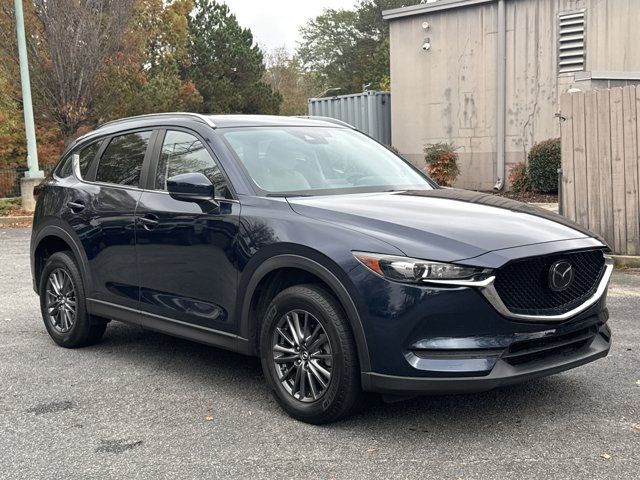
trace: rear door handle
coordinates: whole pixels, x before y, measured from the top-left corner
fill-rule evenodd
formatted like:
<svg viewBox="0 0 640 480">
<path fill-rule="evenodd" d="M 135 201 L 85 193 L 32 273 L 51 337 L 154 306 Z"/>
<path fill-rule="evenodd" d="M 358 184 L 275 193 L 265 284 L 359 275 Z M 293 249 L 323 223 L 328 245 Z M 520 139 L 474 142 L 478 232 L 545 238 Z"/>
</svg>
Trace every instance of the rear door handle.
<svg viewBox="0 0 640 480">
<path fill-rule="evenodd" d="M 79 213 L 83 210 L 85 209 L 85 205 L 81 202 L 77 201 L 70 201 L 66 204 L 71 210 L 74 213 Z"/>
<path fill-rule="evenodd" d="M 146 215 L 138 217 L 138 219 L 142 225 L 146 230 L 152 230 L 157 227 L 158 223 L 159 223 L 158 218 L 156 215 L 152 214 L 146 214 Z"/>
</svg>

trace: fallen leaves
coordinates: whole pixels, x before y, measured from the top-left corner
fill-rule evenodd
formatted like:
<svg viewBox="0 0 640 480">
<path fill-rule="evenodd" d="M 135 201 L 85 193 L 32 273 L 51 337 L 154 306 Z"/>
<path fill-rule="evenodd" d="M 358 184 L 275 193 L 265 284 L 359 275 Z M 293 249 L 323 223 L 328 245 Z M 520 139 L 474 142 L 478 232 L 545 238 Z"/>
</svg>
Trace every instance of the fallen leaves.
<svg viewBox="0 0 640 480">
<path fill-rule="evenodd" d="M 205 421 L 213 421 L 214 419 L 214 417 L 212 416 L 207 416 L 203 419 L 205 419 Z"/>
<path fill-rule="evenodd" d="M 0 228 L 27 228 L 32 226 L 32 224 L 31 220 L 26 220 L 28 221 L 17 221 L 13 222 L 11 221 L 7 223 L 3 222 L 0 223 Z"/>
<path fill-rule="evenodd" d="M 638 430 L 640 430 L 640 423 L 635 423 L 631 425 L 631 428 Z"/>
<path fill-rule="evenodd" d="M 601 454 L 601 457 L 606 460 L 610 460 L 612 458 L 611 454 L 604 452 L 606 453 Z"/>
</svg>

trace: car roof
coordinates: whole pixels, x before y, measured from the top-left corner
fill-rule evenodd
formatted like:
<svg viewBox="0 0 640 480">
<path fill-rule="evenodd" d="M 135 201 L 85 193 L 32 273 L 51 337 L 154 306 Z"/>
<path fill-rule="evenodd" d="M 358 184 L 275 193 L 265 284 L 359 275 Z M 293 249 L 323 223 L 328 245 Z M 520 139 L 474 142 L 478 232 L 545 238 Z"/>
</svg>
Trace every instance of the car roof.
<svg viewBox="0 0 640 480">
<path fill-rule="evenodd" d="M 174 125 L 178 126 L 187 121 L 195 121 L 216 129 L 222 128 L 245 127 L 286 126 L 330 127 L 347 128 L 355 128 L 347 123 L 334 118 L 314 116 L 288 116 L 266 115 L 247 115 L 235 114 L 213 115 L 184 112 L 166 112 L 123 118 L 105 123 L 75 140 L 71 147 L 95 137 L 114 134 L 124 130 L 147 127 L 158 127 Z"/>
<path fill-rule="evenodd" d="M 333 126 L 352 127 L 346 123 L 339 120 L 326 117 L 302 116 L 287 116 L 265 115 L 206 115 L 215 125 L 218 128 L 242 127 L 265 126 Z"/>
</svg>

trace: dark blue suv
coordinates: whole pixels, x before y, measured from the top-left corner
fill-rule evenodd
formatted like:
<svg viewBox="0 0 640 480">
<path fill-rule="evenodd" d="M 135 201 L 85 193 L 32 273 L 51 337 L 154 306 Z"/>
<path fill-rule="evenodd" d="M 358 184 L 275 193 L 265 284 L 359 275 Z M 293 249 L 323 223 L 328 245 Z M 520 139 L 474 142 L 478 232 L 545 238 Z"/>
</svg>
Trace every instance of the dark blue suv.
<svg viewBox="0 0 640 480">
<path fill-rule="evenodd" d="M 56 344 L 71 348 L 97 343 L 112 319 L 261 358 L 265 378 L 281 406 L 293 417 L 313 424 L 334 421 L 352 411 L 363 391 L 379 392 L 392 399 L 427 393 L 479 391 L 572 368 L 608 355 L 611 340 L 605 298 L 612 267 L 605 243 L 577 225 L 544 210 L 491 195 L 439 187 L 424 174 L 380 144 L 345 124 L 331 119 L 254 116 L 208 116 L 184 113 L 141 116 L 108 123 L 73 142 L 52 174 L 38 187 L 31 246 L 33 285 L 39 295 L 45 326 Z"/>
</svg>

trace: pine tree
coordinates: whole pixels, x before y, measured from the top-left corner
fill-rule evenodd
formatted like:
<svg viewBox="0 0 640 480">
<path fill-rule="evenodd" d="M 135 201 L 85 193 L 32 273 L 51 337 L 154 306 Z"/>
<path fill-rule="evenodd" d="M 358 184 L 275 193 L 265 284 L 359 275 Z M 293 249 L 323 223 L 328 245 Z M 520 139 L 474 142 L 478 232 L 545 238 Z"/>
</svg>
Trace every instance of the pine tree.
<svg viewBox="0 0 640 480">
<path fill-rule="evenodd" d="M 189 17 L 190 57 L 191 63 L 185 73 L 186 77 L 192 80 L 203 99 L 202 110 L 206 113 L 250 113 L 277 114 L 282 97 L 263 81 L 265 70 L 263 55 L 259 47 L 254 43 L 251 31 L 240 26 L 228 7 L 213 0 L 196 0 L 194 13 Z"/>
</svg>

